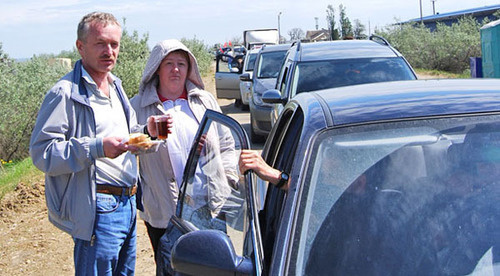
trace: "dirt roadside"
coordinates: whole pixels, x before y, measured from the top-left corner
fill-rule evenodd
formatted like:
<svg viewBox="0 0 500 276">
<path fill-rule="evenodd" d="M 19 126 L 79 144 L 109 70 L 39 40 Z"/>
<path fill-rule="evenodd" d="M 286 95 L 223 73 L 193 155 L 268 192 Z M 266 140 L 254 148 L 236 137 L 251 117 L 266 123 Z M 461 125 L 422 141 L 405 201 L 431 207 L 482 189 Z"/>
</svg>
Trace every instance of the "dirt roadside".
<svg viewBox="0 0 500 276">
<path fill-rule="evenodd" d="M 45 204 L 43 175 L 41 175 L 31 183 L 19 183 L 16 190 L 4 196 L 0 203 L 0 275 L 56 275 L 61 276 L 74 275 L 73 256 L 73 241 L 70 236 L 53 226 L 48 220 L 47 208 Z M 138 218 L 137 223 L 137 250 L 136 275 L 155 275 L 155 266 L 153 254 L 144 222 Z M 207 90 L 215 94 L 215 85 L 214 74 L 203 79 Z"/>
</svg>

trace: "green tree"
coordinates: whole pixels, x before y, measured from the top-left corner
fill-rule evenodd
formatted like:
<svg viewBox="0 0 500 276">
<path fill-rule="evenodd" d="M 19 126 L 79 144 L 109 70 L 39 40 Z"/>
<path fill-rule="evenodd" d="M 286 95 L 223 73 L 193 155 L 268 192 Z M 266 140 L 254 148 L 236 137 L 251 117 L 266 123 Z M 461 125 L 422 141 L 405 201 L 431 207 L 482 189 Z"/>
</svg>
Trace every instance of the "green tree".
<svg viewBox="0 0 500 276">
<path fill-rule="evenodd" d="M 481 56 L 480 27 L 483 25 L 470 16 L 459 18 L 458 22 L 448 26 L 442 23 L 438 23 L 434 32 L 419 23 L 413 24 L 406 24 L 389 27 L 384 31 L 377 31 L 376 33 L 384 37 L 397 49 L 403 54 L 413 67 L 417 68 L 446 71 L 454 73 L 462 73 L 469 68 L 469 58 Z"/>
<path fill-rule="evenodd" d="M 137 31 L 130 32 L 124 27 L 121 40 L 120 51 L 118 58 L 117 64 L 113 70 L 113 73 L 122 80 L 122 84 L 128 97 L 132 97 L 137 94 L 139 90 L 139 86 L 143 71 L 150 53 L 148 43 L 149 35 L 147 33 L 140 37 Z M 125 19 L 123 24 L 125 27 Z"/>
<path fill-rule="evenodd" d="M 338 40 L 339 38 L 339 32 L 337 28 L 335 26 L 335 10 L 332 5 L 328 5 L 327 8 L 326 12 L 327 14 L 326 18 L 330 35 L 330 39 L 333 40 Z"/>
<path fill-rule="evenodd" d="M 355 18 L 354 23 L 353 30 L 354 38 L 359 39 L 366 38 L 367 36 L 365 33 L 366 29 L 365 25 L 360 22 L 360 20 L 356 19 Z"/>
<path fill-rule="evenodd" d="M 213 56 L 210 52 L 210 48 L 206 45 L 205 45 L 203 41 L 198 39 L 195 37 L 191 39 L 182 38 L 181 41 L 193 54 L 197 60 L 199 69 L 202 76 L 207 76 L 210 71 L 210 67 L 213 60 Z"/>
<path fill-rule="evenodd" d="M 341 39 L 352 38 L 353 36 L 352 24 L 346 14 L 346 9 L 341 3 L 339 6 L 339 19 L 341 34 Z"/>
<path fill-rule="evenodd" d="M 0 42 L 0 67 L 2 63 L 3 64 L 11 63 L 12 61 L 9 57 L 3 50 L 3 43 Z"/>
<path fill-rule="evenodd" d="M 0 110 L 0 159 L 7 160 L 21 160 L 28 156 L 29 145 L 29 141 L 39 107 L 46 92 L 59 78 L 68 72 L 68 69 L 57 63 L 50 62 L 54 59 L 47 56 L 35 56 L 28 61 L 24 62 L 14 62 L 7 64 L 0 65 L 0 106 L 3 106 Z"/>
</svg>

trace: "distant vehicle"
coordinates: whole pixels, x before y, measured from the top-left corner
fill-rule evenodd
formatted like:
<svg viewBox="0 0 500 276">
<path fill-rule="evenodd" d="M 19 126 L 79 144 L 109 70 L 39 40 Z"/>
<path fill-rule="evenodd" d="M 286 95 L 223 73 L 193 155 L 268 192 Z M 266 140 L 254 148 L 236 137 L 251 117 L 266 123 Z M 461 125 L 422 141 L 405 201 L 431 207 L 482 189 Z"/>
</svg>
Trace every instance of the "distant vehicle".
<svg viewBox="0 0 500 276">
<path fill-rule="evenodd" d="M 202 121 L 185 169 L 176 214 L 172 217 L 166 233 L 160 240 L 159 267 L 186 275 L 493 275 L 500 269 L 500 181 L 500 80 L 493 79 L 401 81 L 356 85 L 298 94 L 288 103 L 265 144 L 262 155 L 271 166 L 290 174 L 289 189 L 285 191 L 271 184 L 267 189 L 265 203 L 259 201 L 261 192 L 252 172 L 237 175 L 238 183 L 232 184 L 231 195 L 216 211 L 210 212 L 204 202 L 194 200 L 198 171 L 213 172 L 207 183 L 226 184 L 224 170 L 212 170 L 224 153 L 218 154 L 202 141 L 210 132 L 225 129 L 231 130 L 235 146 L 234 159 L 238 159 L 239 150 L 249 147 L 249 141 L 242 126 L 225 115 L 209 110 Z"/>
<path fill-rule="evenodd" d="M 224 54 L 221 54 L 216 56 L 215 82 L 217 98 L 222 99 L 234 99 L 241 103 L 241 98 L 239 86 L 240 80 L 239 78 L 240 74 L 239 69 L 235 67 L 229 68 L 228 62 L 223 60 L 233 59 L 233 56 L 228 55 Z"/>
<path fill-rule="evenodd" d="M 234 56 L 241 55 L 245 55 L 247 51 L 247 50 L 244 46 L 240 45 L 236 46 L 234 46 L 233 49 L 233 54 Z"/>
<path fill-rule="evenodd" d="M 251 99 L 249 100 L 251 129 L 251 141 L 254 143 L 259 143 L 264 142 L 271 128 L 271 113 L 273 105 L 262 102 L 262 94 L 266 91 L 275 87 L 276 85 L 276 80 L 278 76 L 286 54 L 291 44 L 281 44 L 279 45 L 265 45 L 260 49 L 256 58 L 254 71 L 252 75 L 252 86 Z M 247 74 L 240 75 L 240 80 L 245 81 L 251 80 Z"/>
<path fill-rule="evenodd" d="M 249 50 L 257 46 L 260 46 L 265 44 L 270 45 L 279 44 L 279 35 L 277 29 L 256 29 L 254 30 L 245 30 L 243 33 L 244 44 L 245 48 Z"/>
<path fill-rule="evenodd" d="M 412 68 L 405 58 L 383 38 L 374 35 L 368 40 L 343 40 L 309 43 L 296 42 L 290 47 L 276 84 L 269 93 L 264 93 L 263 102 L 274 105 L 271 117 L 271 123 L 274 124 L 286 103 L 297 94 L 324 89 L 358 84 L 402 80 L 416 80 L 416 75 Z"/>
<path fill-rule="evenodd" d="M 248 98 L 243 99 L 240 87 L 243 87 L 244 91 L 250 89 L 249 85 L 245 83 L 241 84 L 239 78 L 242 70 L 226 70 L 227 64 L 224 66 L 224 62 L 229 63 L 232 59 L 232 58 L 241 53 L 256 48 L 256 49 L 261 47 L 265 44 L 272 44 L 270 45 L 278 44 L 278 33 L 277 29 L 258 29 L 254 30 L 245 30 L 243 33 L 244 41 L 244 45 L 235 46 L 234 48 L 227 47 L 222 49 L 216 57 L 216 70 L 215 77 L 217 98 L 230 99 L 235 99 L 235 107 L 241 107 L 244 109 L 248 109 Z"/>
</svg>

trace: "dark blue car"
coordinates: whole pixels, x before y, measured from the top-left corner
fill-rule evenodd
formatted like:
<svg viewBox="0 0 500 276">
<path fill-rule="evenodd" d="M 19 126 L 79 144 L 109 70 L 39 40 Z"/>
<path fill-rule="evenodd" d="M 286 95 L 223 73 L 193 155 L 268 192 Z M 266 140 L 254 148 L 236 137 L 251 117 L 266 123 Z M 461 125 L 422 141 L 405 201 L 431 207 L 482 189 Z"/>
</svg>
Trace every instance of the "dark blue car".
<svg viewBox="0 0 500 276">
<path fill-rule="evenodd" d="M 198 138 L 187 165 L 177 211 L 161 241 L 159 274 L 174 271 L 189 275 L 492 275 L 500 270 L 500 80 L 420 80 L 357 85 L 299 94 L 287 104 L 264 146 L 263 156 L 270 165 L 291 175 L 291 185 L 287 191 L 278 189 L 273 185 L 262 191 L 262 183 L 251 173 L 244 175 L 237 171 L 237 184 L 231 181 L 240 150 L 249 146 L 248 138 L 240 125 L 230 118 L 212 111 L 208 111 L 198 133 Z M 232 131 L 234 152 L 218 152 L 217 143 L 204 143 L 206 137 L 221 131 Z M 212 199 L 220 185 L 229 185 L 230 189 L 216 205 Z M 205 202 L 196 201 L 201 187 L 206 187 Z"/>
</svg>

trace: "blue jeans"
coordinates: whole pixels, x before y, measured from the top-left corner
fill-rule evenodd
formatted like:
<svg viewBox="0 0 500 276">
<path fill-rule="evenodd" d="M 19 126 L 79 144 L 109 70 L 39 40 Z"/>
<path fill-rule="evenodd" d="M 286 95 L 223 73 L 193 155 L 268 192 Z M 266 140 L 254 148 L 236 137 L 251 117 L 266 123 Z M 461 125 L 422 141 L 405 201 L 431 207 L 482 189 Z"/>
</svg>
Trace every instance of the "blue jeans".
<svg viewBox="0 0 500 276">
<path fill-rule="evenodd" d="M 134 275 L 136 256 L 136 200 L 135 195 L 131 197 L 97 193 L 96 200 L 96 218 L 93 235 L 91 241 L 78 239 L 74 239 L 75 244 L 74 251 L 75 275 Z"/>
</svg>

